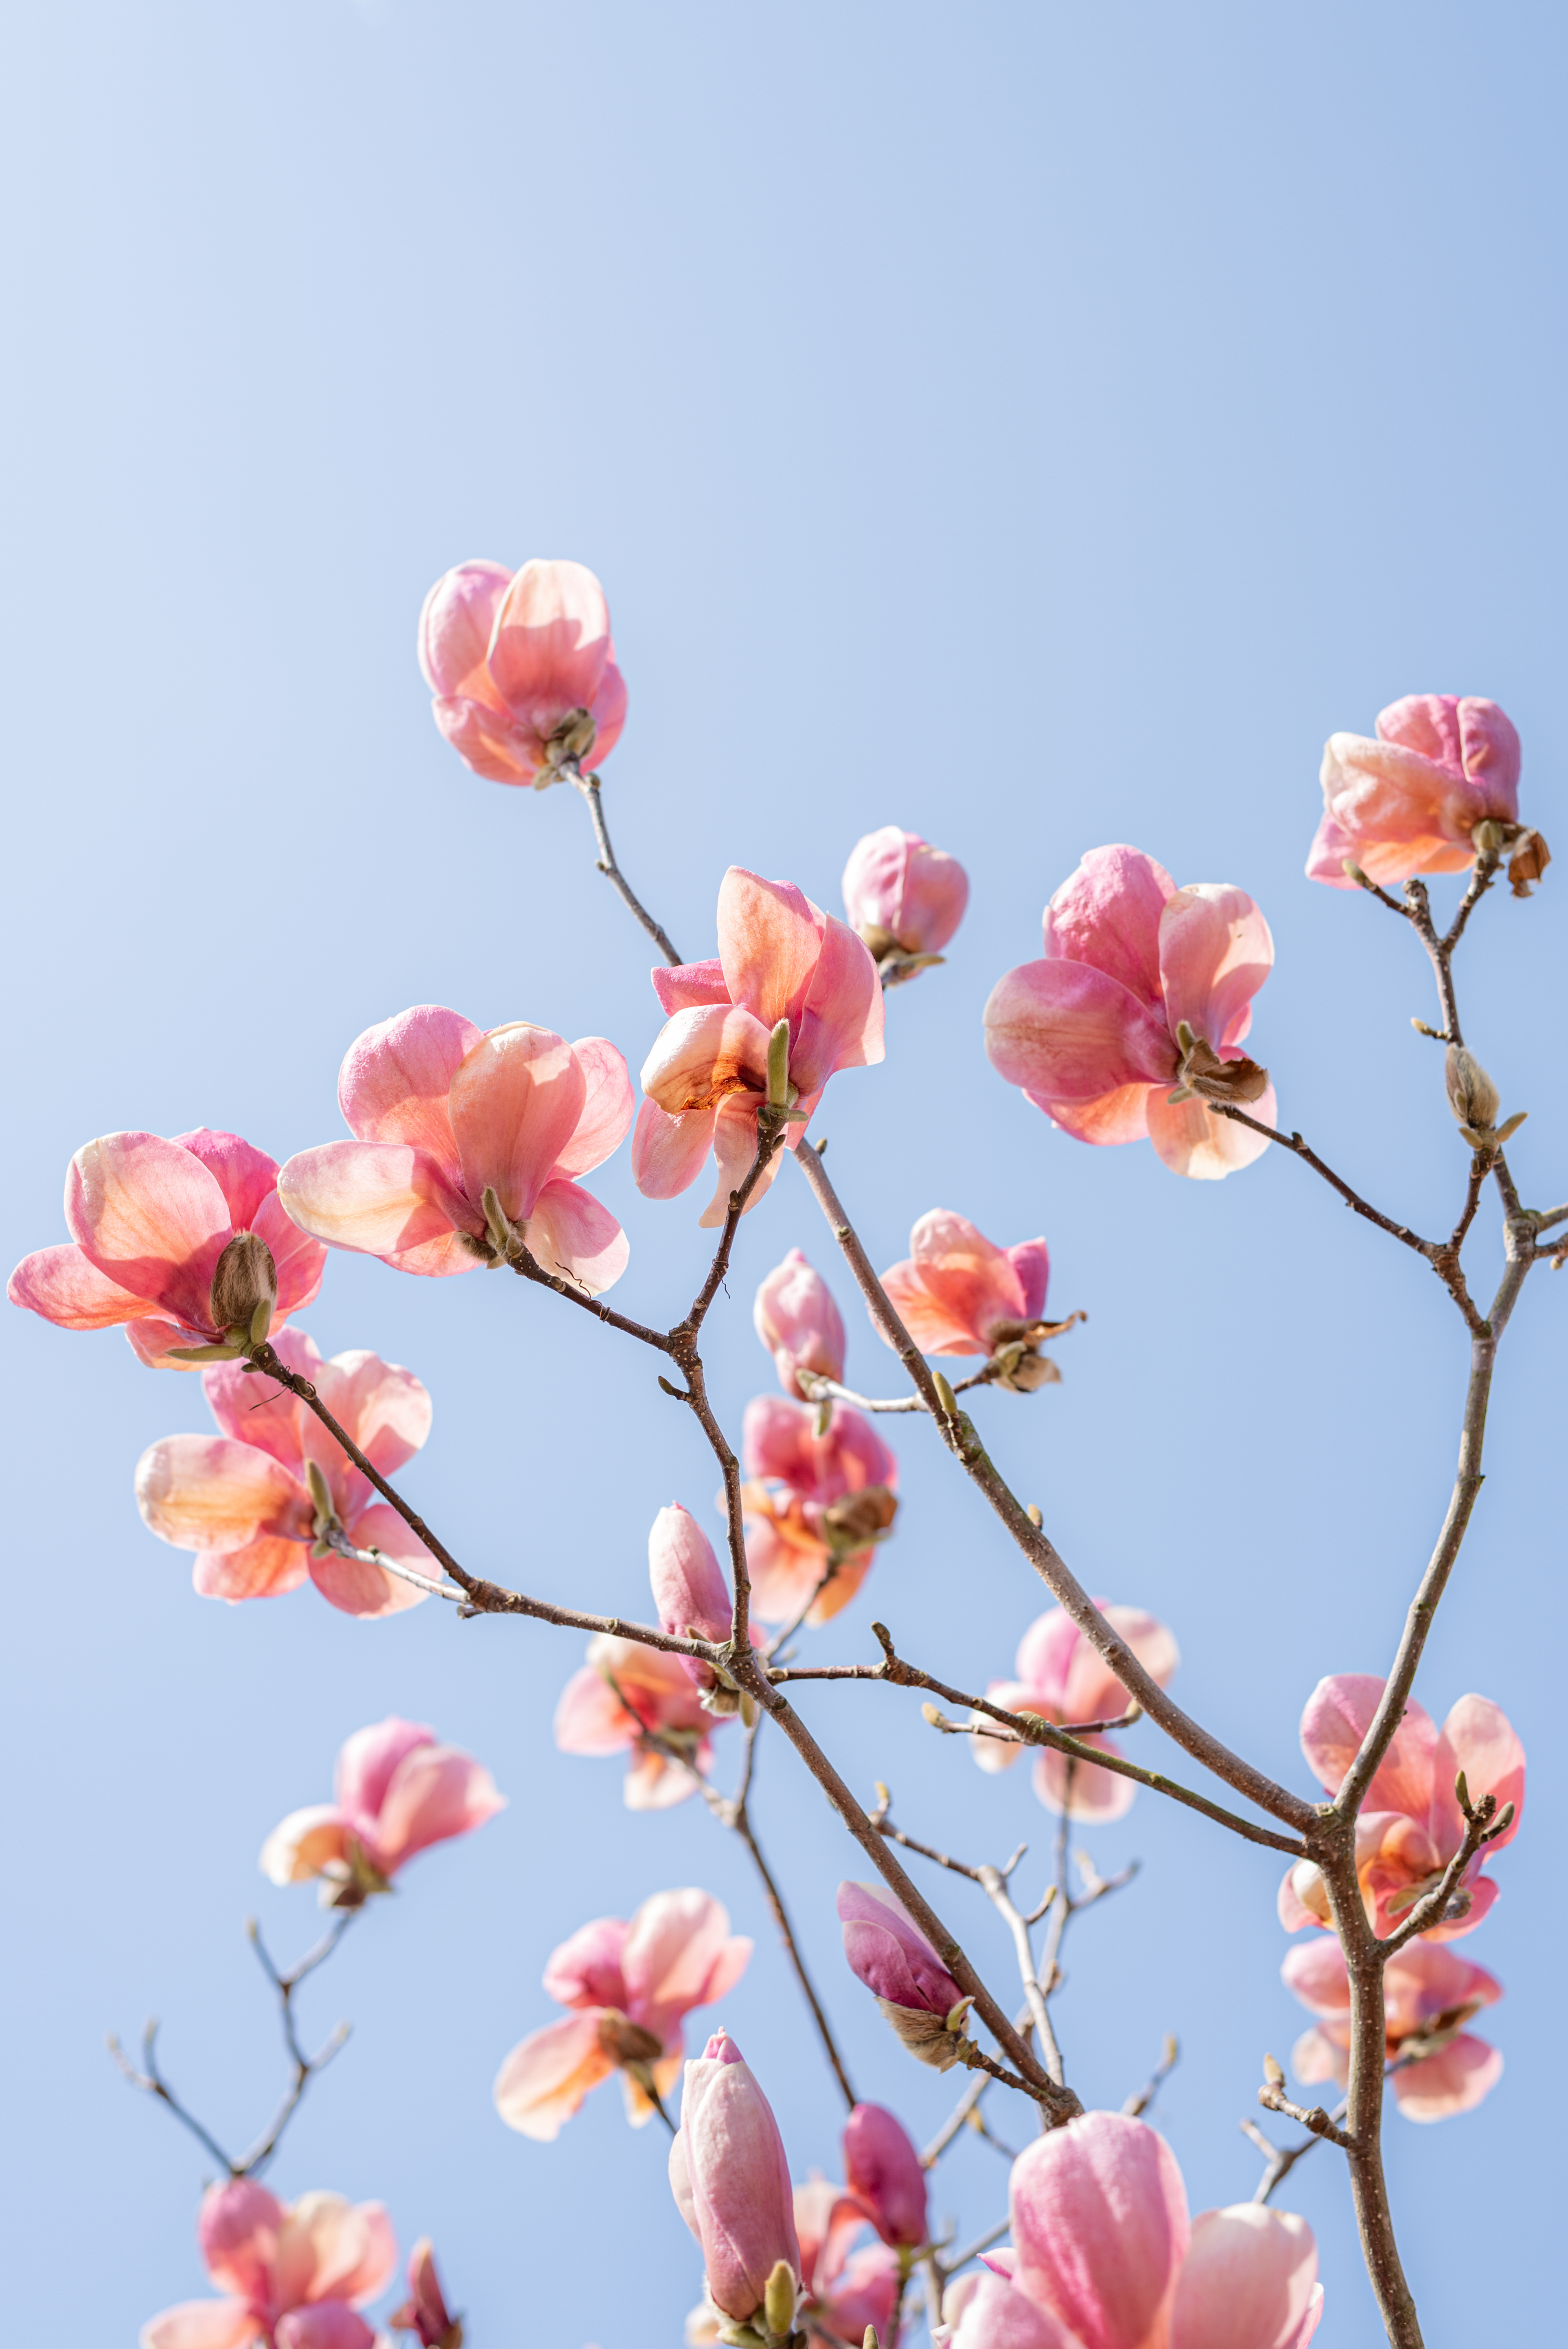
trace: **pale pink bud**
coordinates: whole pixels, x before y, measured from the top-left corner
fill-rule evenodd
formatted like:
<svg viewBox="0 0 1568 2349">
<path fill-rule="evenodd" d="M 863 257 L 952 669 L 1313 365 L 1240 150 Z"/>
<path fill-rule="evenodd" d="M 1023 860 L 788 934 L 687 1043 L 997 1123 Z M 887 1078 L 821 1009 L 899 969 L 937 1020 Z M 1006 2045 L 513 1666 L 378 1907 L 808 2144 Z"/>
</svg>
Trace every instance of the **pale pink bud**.
<svg viewBox="0 0 1568 2349">
<path fill-rule="evenodd" d="M 964 2040 L 963 2025 L 970 2002 L 944 1966 L 932 1945 L 890 1893 L 873 1885 L 847 1881 L 840 1885 L 837 1902 L 846 1958 L 854 1974 L 873 1992 L 885 2017 L 910 2053 L 935 2068 L 945 2071 L 959 2060 Z"/>
<path fill-rule="evenodd" d="M 480 560 L 460 564 L 437 582 L 427 597 L 419 621 L 418 657 L 434 697 L 433 714 L 440 732 L 475 772 L 500 782 L 543 784 L 554 780 L 563 762 L 602 761 L 613 749 L 624 723 L 627 692 L 614 657 L 607 608 L 599 582 L 584 566 L 573 561 L 534 558 L 513 574 L 502 564 Z"/>
<path fill-rule="evenodd" d="M 702 2056 L 686 2064 L 680 2129 L 670 2148 L 669 2171 L 673 2197 L 703 2252 L 708 2292 L 716 2306 L 733 2322 L 743 2323 L 763 2308 L 770 2278 L 782 2261 L 799 2286 L 801 2267 L 788 2164 L 771 2106 L 731 2040 L 722 2031 L 709 2040 Z"/>
<path fill-rule="evenodd" d="M 963 916 L 968 897 L 968 880 L 957 859 L 931 846 L 919 836 L 890 824 L 862 838 L 851 852 L 842 877 L 842 893 L 848 920 L 880 960 L 892 954 L 935 955 L 951 940 Z"/>
<path fill-rule="evenodd" d="M 780 1383 L 788 1395 L 806 1397 L 796 1374 L 802 1369 L 837 1381 L 843 1378 L 846 1336 L 841 1318 L 828 1286 L 799 1248 L 793 1248 L 758 1287 L 754 1304 L 754 1326 L 762 1343 L 772 1354 Z"/>
<path fill-rule="evenodd" d="M 416 2243 L 407 2269 L 409 2298 L 387 2321 L 394 2328 L 416 2333 L 422 2349 L 462 2349 L 462 2325 L 449 2313 L 436 2267 L 431 2240 L 427 2237 Z"/>
<path fill-rule="evenodd" d="M 660 1509 L 649 1535 L 650 1583 L 661 1629 L 676 1637 L 695 1636 L 717 1642 L 727 1639 L 733 1619 L 730 1592 L 710 1542 L 688 1510 L 677 1502 Z M 683 1656 L 677 1660 L 687 1677 L 707 1692 L 720 1685 L 712 1667 L 698 1659 Z"/>
<path fill-rule="evenodd" d="M 1096 2111 L 1035 2141 L 1013 2165 L 1010 2195 L 1016 2288 L 1093 2349 L 1138 2349 L 1166 2341 L 1170 2314 L 1191 2233 L 1181 2169 L 1164 2141 L 1142 2121 Z"/>
<path fill-rule="evenodd" d="M 852 2110 L 843 2131 L 842 2147 L 847 2186 L 867 2212 L 883 2242 L 900 2248 L 919 2248 L 927 2239 L 927 2179 L 917 2151 L 902 2125 L 891 2112 L 875 2105 L 857 2104 Z"/>
</svg>

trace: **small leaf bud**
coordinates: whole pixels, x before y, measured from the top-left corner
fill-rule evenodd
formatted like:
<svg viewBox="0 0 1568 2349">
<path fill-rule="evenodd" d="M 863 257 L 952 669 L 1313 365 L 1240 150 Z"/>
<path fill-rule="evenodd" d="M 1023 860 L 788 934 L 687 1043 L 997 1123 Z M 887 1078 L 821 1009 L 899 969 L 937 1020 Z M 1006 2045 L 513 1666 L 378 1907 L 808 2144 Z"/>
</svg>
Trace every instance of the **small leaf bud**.
<svg viewBox="0 0 1568 2349">
<path fill-rule="evenodd" d="M 1265 2053 L 1264 2059 L 1264 2070 L 1266 2083 L 1273 2088 L 1282 2088 L 1285 2081 L 1285 2073 L 1274 2054 Z"/>
<path fill-rule="evenodd" d="M 787 1019 L 781 1019 L 774 1027 L 769 1037 L 767 1069 L 767 1103 L 769 1108 L 782 1110 L 789 1105 L 789 1024 Z"/>
<path fill-rule="evenodd" d="M 335 1523 L 336 1514 L 332 1494 L 325 1474 L 315 1460 L 310 1458 L 305 1464 L 306 1480 L 318 1520 L 318 1525 Z"/>
<path fill-rule="evenodd" d="M 764 2313 L 769 2332 L 777 2336 L 788 2337 L 792 2330 L 798 2294 L 797 2279 L 787 2260 L 780 2258 L 774 2265 L 768 2278 L 764 2294 Z"/>
</svg>

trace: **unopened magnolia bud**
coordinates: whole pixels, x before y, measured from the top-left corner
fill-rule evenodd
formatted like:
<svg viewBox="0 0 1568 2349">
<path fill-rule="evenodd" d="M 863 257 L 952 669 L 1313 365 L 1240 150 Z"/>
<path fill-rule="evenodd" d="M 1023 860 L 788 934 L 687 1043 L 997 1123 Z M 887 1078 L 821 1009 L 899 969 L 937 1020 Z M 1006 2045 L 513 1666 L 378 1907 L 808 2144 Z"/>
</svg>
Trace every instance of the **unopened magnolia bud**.
<svg viewBox="0 0 1568 2349">
<path fill-rule="evenodd" d="M 1270 2086 L 1276 2089 L 1284 2086 L 1285 2075 L 1283 2068 L 1273 2055 L 1265 2053 L 1264 2059 L 1264 2069 L 1265 2080 Z"/>
<path fill-rule="evenodd" d="M 880 2339 L 874 2325 L 867 2323 L 862 2342 L 862 2349 L 881 2349 Z"/>
<path fill-rule="evenodd" d="M 1043 1528 L 1043 1512 L 1037 1504 L 1031 1503 L 1026 1506 L 1026 1515 L 1037 1531 Z"/>
<path fill-rule="evenodd" d="M 548 737 L 547 763 L 553 768 L 572 759 L 581 762 L 590 757 L 596 740 L 596 724 L 589 709 L 579 707 L 566 712 Z"/>
<path fill-rule="evenodd" d="M 331 1489 L 325 1473 L 317 1462 L 311 1458 L 305 1464 L 306 1480 L 318 1520 L 327 1523 L 335 1521 L 336 1513 Z"/>
<path fill-rule="evenodd" d="M 1469 1815 L 1470 1807 L 1467 1776 L 1462 1769 L 1457 1773 L 1454 1786 L 1456 1799 L 1462 1812 Z"/>
<path fill-rule="evenodd" d="M 513 1238 L 513 1229 L 502 1208 L 498 1193 L 492 1185 L 485 1185 L 481 1195 L 481 1203 L 492 1248 L 498 1257 L 508 1256 Z"/>
<path fill-rule="evenodd" d="M 213 1274 L 210 1293 L 210 1309 L 213 1326 L 223 1330 L 235 1329 L 249 1337 L 259 1309 L 264 1304 L 268 1309 L 265 1333 L 277 1296 L 276 1272 L 273 1256 L 265 1241 L 253 1232 L 236 1233 L 222 1251 Z"/>
<path fill-rule="evenodd" d="M 1486 1133 L 1494 1128 L 1500 1105 L 1500 1092 L 1489 1074 L 1465 1046 L 1449 1044 L 1445 1054 L 1445 1087 L 1450 1109 L 1460 1126 Z"/>
<path fill-rule="evenodd" d="M 1511 1826 L 1516 1814 L 1516 1805 L 1511 1801 L 1504 1805 L 1487 1839 L 1491 1840 L 1500 1836 Z"/>
<path fill-rule="evenodd" d="M 941 1371 L 936 1371 L 933 1372 L 934 1384 L 944 1414 L 950 1419 L 955 1419 L 958 1413 L 956 1398 L 950 1382 Z"/>
<path fill-rule="evenodd" d="M 782 1109 L 789 1105 L 789 1024 L 787 1019 L 781 1019 L 773 1028 L 769 1038 L 767 1066 L 767 1102 L 769 1108 Z"/>
<path fill-rule="evenodd" d="M 771 2270 L 765 2288 L 763 2308 L 766 2321 L 770 2333 L 787 2339 L 792 2331 L 798 2293 L 797 2280 L 787 2261 L 781 2257 Z"/>
</svg>

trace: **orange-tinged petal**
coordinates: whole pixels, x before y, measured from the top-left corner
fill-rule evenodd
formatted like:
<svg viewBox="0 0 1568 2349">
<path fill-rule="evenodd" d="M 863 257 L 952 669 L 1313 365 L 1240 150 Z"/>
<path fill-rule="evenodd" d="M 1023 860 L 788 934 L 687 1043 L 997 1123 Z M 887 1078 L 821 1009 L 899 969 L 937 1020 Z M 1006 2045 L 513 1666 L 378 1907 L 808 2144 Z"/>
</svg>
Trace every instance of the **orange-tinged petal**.
<svg viewBox="0 0 1568 2349">
<path fill-rule="evenodd" d="M 226 1438 L 183 1435 L 164 1439 L 145 1452 L 136 1470 L 136 1495 L 142 1518 L 160 1537 L 174 1546 L 205 1551 L 237 1551 L 263 1533 L 281 1535 L 293 1541 L 309 1538 L 315 1511 L 303 1486 L 278 1461 L 258 1448 Z"/>
<path fill-rule="evenodd" d="M 330 1246 L 391 1259 L 432 1242 L 448 1242 L 455 1230 L 480 1234 L 485 1223 L 479 1206 L 452 1187 L 436 1158 L 407 1144 L 349 1142 L 327 1144 L 295 1154 L 280 1169 L 279 1195 L 290 1217 L 304 1230 Z"/>
<path fill-rule="evenodd" d="M 77 1245 L 67 1244 L 43 1249 L 25 1257 L 13 1273 L 6 1288 L 10 1300 L 67 1330 L 94 1330 L 120 1324 L 153 1312 L 152 1300 L 131 1293 L 100 1271 Z"/>
<path fill-rule="evenodd" d="M 271 1882 L 280 1887 L 323 1876 L 331 1865 L 346 1859 L 349 1827 L 342 1813 L 333 1805 L 303 1807 L 287 1816 L 269 1835 L 261 1851 L 259 1865 Z"/>
<path fill-rule="evenodd" d="M 285 1595 L 306 1580 L 309 1563 L 307 1540 L 263 1535 L 235 1550 L 198 1554 L 193 1566 L 192 1585 L 198 1595 L 236 1604 L 249 1599 Z"/>
<path fill-rule="evenodd" d="M 571 1048 L 584 1078 L 584 1097 L 574 1133 L 556 1161 L 553 1174 L 572 1178 L 592 1172 L 614 1153 L 631 1127 L 634 1107 L 634 1092 L 625 1060 L 619 1050 L 603 1038 L 578 1039 Z"/>
<path fill-rule="evenodd" d="M 521 565 L 498 605 L 486 666 L 496 690 L 517 717 L 543 739 L 571 708 L 593 708 L 612 651 L 607 605 L 598 579 L 583 565 L 571 560 L 535 558 Z"/>
<path fill-rule="evenodd" d="M 733 1004 L 745 1009 L 769 1032 L 780 1019 L 798 1019 L 822 948 L 821 919 L 801 892 L 790 883 L 766 880 L 743 867 L 730 866 L 721 883 L 717 911 L 718 956 Z"/>
<path fill-rule="evenodd" d="M 102 1136 L 77 1150 L 67 1174 L 65 1207 L 68 1230 L 98 1269 L 123 1288 L 194 1327 L 210 1328 L 210 1287 L 217 1261 L 232 1233 L 229 1207 L 218 1181 L 192 1153 L 150 1133 L 124 1132 Z"/>
<path fill-rule="evenodd" d="M 1172 1105 L 1162 1090 L 1155 1087 L 1147 1095 L 1147 1129 L 1159 1156 L 1172 1171 L 1194 1179 L 1218 1180 L 1254 1162 L 1269 1145 L 1268 1138 L 1213 1111 L 1198 1097 Z M 1270 1085 L 1257 1101 L 1246 1104 L 1247 1113 L 1264 1124 L 1274 1124 L 1278 1112 L 1274 1089 Z"/>
<path fill-rule="evenodd" d="M 547 1271 L 562 1275 L 593 1295 L 600 1295 L 620 1278 L 629 1259 L 629 1243 L 617 1220 L 595 1196 L 574 1182 L 552 1178 L 541 1190 L 524 1226 L 524 1239 L 531 1254 Z"/>
<path fill-rule="evenodd" d="M 520 1221 L 531 1215 L 539 1193 L 575 1133 L 587 1092 L 585 1074 L 569 1044 L 552 1030 L 519 1021 L 488 1032 L 465 1059 L 452 1079 L 449 1101 L 466 1195 L 477 1206 L 487 1187 L 494 1187 L 505 1216 Z"/>
<path fill-rule="evenodd" d="M 553 2142 L 564 2122 L 577 2111 L 588 2093 L 616 2067 L 599 2042 L 600 2010 L 593 2009 L 565 2016 L 531 2034 L 507 2055 L 491 2091 L 498 2114 L 507 2126 L 536 2141 Z"/>
</svg>

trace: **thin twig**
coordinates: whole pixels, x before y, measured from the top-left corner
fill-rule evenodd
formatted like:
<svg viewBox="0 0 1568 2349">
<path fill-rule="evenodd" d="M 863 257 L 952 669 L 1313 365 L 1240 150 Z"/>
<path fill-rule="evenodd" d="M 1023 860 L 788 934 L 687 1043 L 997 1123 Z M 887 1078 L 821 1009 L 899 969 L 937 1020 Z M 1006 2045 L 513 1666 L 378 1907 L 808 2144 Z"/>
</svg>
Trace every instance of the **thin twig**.
<svg viewBox="0 0 1568 2349">
<path fill-rule="evenodd" d="M 1133 2118 L 1141 2117 L 1152 2106 L 1163 2083 L 1170 2075 L 1181 2057 L 1179 2043 L 1174 2035 L 1168 2035 L 1165 2041 L 1161 2059 L 1141 2088 L 1128 2098 L 1121 2108 L 1123 2115 Z"/>
<path fill-rule="evenodd" d="M 841 1401 L 868 1413 L 912 1413 L 927 1412 L 927 1405 L 919 1393 L 899 1398 L 870 1398 L 822 1374 L 801 1371 L 796 1376 L 810 1401 Z M 1000 1374 L 994 1362 L 988 1361 L 981 1370 L 962 1380 L 952 1382 L 954 1393 L 962 1393 L 995 1382 Z"/>
<path fill-rule="evenodd" d="M 655 942 L 668 965 L 678 968 L 683 960 L 665 929 L 641 904 L 616 863 L 603 816 L 599 776 L 593 772 L 584 777 L 574 761 L 563 762 L 562 770 L 578 791 L 589 811 L 598 851 L 597 867 L 605 876 L 648 936 Z"/>
<path fill-rule="evenodd" d="M 156 2036 L 160 2026 L 156 2019 L 150 2019 L 145 2026 L 142 2045 L 142 2070 L 138 2071 L 126 2055 L 116 2035 L 110 2033 L 106 2044 L 112 2059 L 129 2085 L 160 2100 L 179 2122 L 198 2139 L 231 2178 L 241 2173 L 210 2132 L 184 2107 L 157 2068 Z"/>
</svg>

